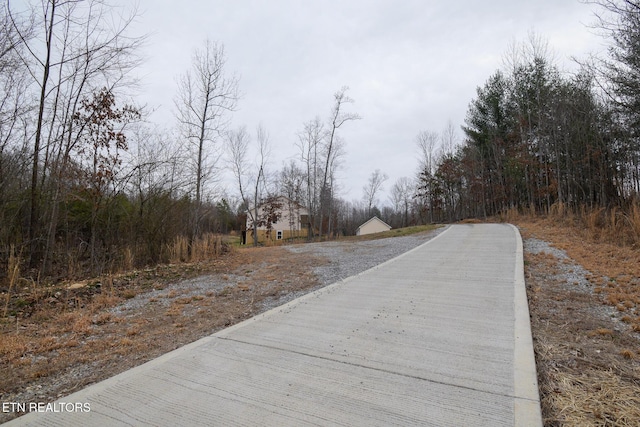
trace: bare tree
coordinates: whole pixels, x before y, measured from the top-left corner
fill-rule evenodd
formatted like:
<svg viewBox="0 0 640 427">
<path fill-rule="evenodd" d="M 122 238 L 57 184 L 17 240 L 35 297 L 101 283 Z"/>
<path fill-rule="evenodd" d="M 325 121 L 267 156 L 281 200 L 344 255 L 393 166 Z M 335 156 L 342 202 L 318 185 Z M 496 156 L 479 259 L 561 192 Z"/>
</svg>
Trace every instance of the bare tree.
<svg viewBox="0 0 640 427">
<path fill-rule="evenodd" d="M 309 221 L 314 226 L 317 216 L 320 202 L 319 202 L 321 174 L 321 158 L 322 144 L 326 136 L 326 130 L 324 124 L 318 116 L 316 118 L 304 124 L 304 130 L 298 134 L 298 145 L 305 170 L 306 201 L 310 216 Z"/>
<path fill-rule="evenodd" d="M 289 164 L 284 166 L 279 175 L 279 194 L 286 196 L 287 200 L 286 209 L 288 213 L 289 221 L 289 226 L 290 236 L 294 236 L 294 232 L 299 231 L 298 227 L 299 223 L 297 219 L 300 218 L 301 205 L 305 202 L 304 190 L 304 186 L 306 178 L 303 170 L 299 168 L 294 160 L 291 160 Z"/>
<path fill-rule="evenodd" d="M 32 107 L 27 92 L 29 85 L 27 69 L 20 59 L 20 55 L 24 54 L 25 42 L 31 38 L 32 30 L 27 23 L 12 21 L 7 6 L 1 4 L 0 9 L 0 204 L 3 200 L 2 194 L 9 184 L 5 180 L 10 178 L 9 166 L 4 158 L 9 156 L 8 152 L 19 148 L 22 137 L 27 130 L 28 124 L 26 119 Z"/>
<path fill-rule="evenodd" d="M 340 156 L 344 153 L 343 145 L 338 137 L 337 132 L 346 122 L 360 119 L 361 117 L 356 113 L 351 113 L 343 111 L 346 104 L 355 102 L 345 94 L 349 88 L 345 86 L 334 94 L 334 103 L 331 114 L 329 129 L 324 151 L 324 161 L 323 178 L 321 182 L 320 201 L 320 214 L 319 233 L 322 237 L 325 215 L 328 219 L 328 231 L 330 234 L 331 226 L 331 221 L 332 203 L 334 195 L 334 190 L 333 183 L 335 179 L 336 168 L 338 165 Z"/>
<path fill-rule="evenodd" d="M 187 158 L 185 151 L 181 145 L 175 143 L 170 131 L 153 127 L 148 124 L 137 123 L 133 126 L 128 141 L 131 148 L 127 159 L 128 163 L 130 192 L 136 196 L 140 205 L 140 209 L 144 209 L 148 198 L 163 193 L 179 198 L 188 192 L 188 183 L 185 165 Z"/>
<path fill-rule="evenodd" d="M 20 58 L 25 52 L 25 43 L 33 37 L 33 30 L 29 22 L 20 22 L 10 16 L 7 5 L 0 5 L 0 155 L 12 140 L 12 135 L 21 118 L 29 111 L 31 104 L 27 98 L 28 80 L 28 70 Z"/>
<path fill-rule="evenodd" d="M 409 207 L 416 191 L 415 184 L 412 180 L 406 177 L 403 177 L 398 179 L 392 187 L 390 197 L 396 213 L 401 213 L 402 217 L 402 227 L 408 226 Z"/>
<path fill-rule="evenodd" d="M 30 128 L 28 119 L 33 106 L 28 91 L 30 80 L 25 66 L 20 60 L 20 55 L 25 48 L 21 35 L 28 41 L 32 32 L 28 22 L 13 22 L 8 13 L 8 5 L 4 4 L 0 6 L 0 225 L 0 247 L 12 244 L 20 250 L 16 243 L 23 239 L 18 228 L 11 225 L 23 223 L 24 200 L 19 205 L 17 195 L 23 193 L 23 182 L 28 170 L 29 149 L 25 146 Z M 1 258 L 0 263 L 5 261 Z"/>
<path fill-rule="evenodd" d="M 38 114 L 36 124 L 36 130 L 34 138 L 30 200 L 29 233 L 29 239 L 31 246 L 30 254 L 32 267 L 36 260 L 34 256 L 37 249 L 35 237 L 39 211 L 38 198 L 38 176 L 40 164 L 40 148 L 42 137 L 42 129 L 44 117 L 44 111 L 47 94 L 49 80 L 49 76 L 51 69 L 52 43 L 54 31 L 56 14 L 56 2 L 46 2 L 43 17 L 45 29 L 44 35 L 45 39 L 44 61 L 43 61 L 29 44 L 27 37 L 21 34 L 20 36 L 32 58 L 24 57 L 23 62 L 36 81 L 38 78 L 30 67 L 31 61 L 28 59 L 35 59 L 37 64 L 41 65 L 42 71 L 42 76 L 39 83 L 40 88 Z M 12 17 L 12 20 L 15 24 L 16 20 Z M 9 13 L 11 17 L 11 10 L 9 7 Z M 15 29 L 19 31 L 16 24 Z"/>
<path fill-rule="evenodd" d="M 382 172 L 377 168 L 371 175 L 368 180 L 367 184 L 363 188 L 363 198 L 367 206 L 368 217 L 372 215 L 372 209 L 376 202 L 377 204 L 377 196 L 379 192 L 383 190 L 383 186 L 384 182 L 388 179 L 388 175 Z"/>
<path fill-rule="evenodd" d="M 534 31 L 529 31 L 527 37 L 526 41 L 519 43 L 514 41 L 510 43 L 507 50 L 502 59 L 503 67 L 506 73 L 515 73 L 520 69 L 530 63 L 533 58 L 545 58 L 552 63 L 556 62 L 555 54 L 549 46 L 548 41 L 542 36 Z"/>
<path fill-rule="evenodd" d="M 432 194 L 431 187 L 434 181 L 433 178 L 436 172 L 437 168 L 442 152 L 440 145 L 441 138 L 436 132 L 428 131 L 421 131 L 416 138 L 416 142 L 419 152 L 419 168 L 417 177 L 418 181 L 423 183 L 423 191 L 419 191 L 423 196 L 420 201 L 423 205 L 422 210 L 428 209 L 429 215 L 429 221 L 433 222 L 433 204 L 430 199 Z"/>
<path fill-rule="evenodd" d="M 450 155 L 454 153 L 459 142 L 459 138 L 456 129 L 451 120 L 449 120 L 446 125 L 441 134 L 440 139 L 441 142 L 440 147 L 441 153 L 441 157 L 448 155 Z"/>
<path fill-rule="evenodd" d="M 229 155 L 228 160 L 229 166 L 236 180 L 242 203 L 248 205 L 249 200 L 247 185 L 247 174 L 250 167 L 247 160 L 250 137 L 244 125 L 237 129 L 226 133 L 226 144 Z"/>
<path fill-rule="evenodd" d="M 416 144 L 419 150 L 419 172 L 421 173 L 427 171 L 431 174 L 435 172 L 437 160 L 437 152 L 439 145 L 439 137 L 437 133 L 428 131 L 421 131 L 416 137 Z"/>
<path fill-rule="evenodd" d="M 251 138 L 244 126 L 234 131 L 227 132 L 226 139 L 229 156 L 229 164 L 237 183 L 242 203 L 247 209 L 247 213 L 253 233 L 253 240 L 254 246 L 258 246 L 258 228 L 263 221 L 260 214 L 260 203 L 267 198 L 269 191 L 267 177 L 267 173 L 265 169 L 270 153 L 269 137 L 265 129 L 260 124 L 256 131 L 257 152 L 254 161 L 248 162 L 249 149 Z"/>
<path fill-rule="evenodd" d="M 192 58 L 192 69 L 178 78 L 178 91 L 174 101 L 176 109 L 176 117 L 180 125 L 183 137 L 191 143 L 194 150 L 196 212 L 194 213 L 193 236 L 199 234 L 200 210 L 202 198 L 203 185 L 210 176 L 217 160 L 217 155 L 213 150 L 212 146 L 224 130 L 226 126 L 225 115 L 235 109 L 239 97 L 238 86 L 238 78 L 234 75 L 227 75 L 225 69 L 226 60 L 223 45 L 207 39 L 202 49 L 195 49 Z"/>
<path fill-rule="evenodd" d="M 625 182 L 626 194 L 640 194 L 640 152 L 638 141 L 640 134 L 640 63 L 637 58 L 640 47 L 640 0 L 582 0 L 586 3 L 597 5 L 601 8 L 597 11 L 595 27 L 610 40 L 607 57 L 594 59 L 590 67 L 593 74 L 598 77 L 599 88 L 606 94 L 606 98 L 620 119 L 626 138 L 620 142 L 624 147 L 615 148 L 617 152 L 624 153 L 619 173 L 618 181 Z"/>
</svg>

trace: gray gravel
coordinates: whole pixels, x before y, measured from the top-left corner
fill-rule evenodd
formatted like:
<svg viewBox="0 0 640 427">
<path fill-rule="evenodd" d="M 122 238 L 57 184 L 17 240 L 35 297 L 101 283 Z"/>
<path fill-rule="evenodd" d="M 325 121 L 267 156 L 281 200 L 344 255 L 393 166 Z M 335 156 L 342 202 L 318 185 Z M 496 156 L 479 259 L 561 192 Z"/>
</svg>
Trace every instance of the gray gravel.
<svg viewBox="0 0 640 427">
<path fill-rule="evenodd" d="M 160 306 L 167 307 L 177 298 L 192 297 L 198 295 L 205 295 L 210 292 L 217 292 L 227 287 L 234 286 L 242 280 L 233 275 L 225 275 L 224 280 L 218 275 L 204 275 L 195 278 L 182 280 L 175 283 L 164 286 L 160 289 L 156 289 L 136 295 L 136 296 L 109 310 L 112 314 L 121 315 L 132 314 L 141 308 L 153 301 Z"/>
<path fill-rule="evenodd" d="M 430 240 L 445 230 L 446 226 L 427 233 L 423 233 L 406 236 L 364 241 L 336 241 L 287 246 L 288 250 L 297 253 L 306 253 L 327 259 L 327 264 L 313 269 L 322 286 L 326 286 L 367 270 L 375 266 L 400 255 Z"/>
<path fill-rule="evenodd" d="M 289 250 L 295 253 L 306 253 L 326 259 L 327 264 L 313 269 L 320 283 L 317 287 L 268 298 L 263 301 L 263 310 L 267 310 L 283 304 L 321 287 L 331 284 L 366 270 L 397 256 L 426 242 L 446 229 L 440 228 L 431 232 L 406 236 L 359 242 L 349 241 L 335 241 L 284 246 Z M 126 315 L 132 313 L 153 301 L 162 306 L 168 306 L 176 298 L 203 295 L 209 292 L 216 292 L 228 287 L 246 281 L 246 277 L 240 277 L 230 274 L 225 274 L 224 279 L 219 275 L 207 275 L 181 281 L 137 295 L 110 310 L 115 315 Z"/>
<path fill-rule="evenodd" d="M 553 274 L 552 278 L 562 287 L 569 290 L 583 292 L 589 294 L 593 294 L 594 290 L 594 285 L 586 278 L 592 274 L 586 269 L 572 260 L 565 251 L 551 246 L 548 242 L 534 238 L 530 238 L 523 241 L 523 248 L 526 252 L 535 254 L 540 253 L 547 253 L 552 255 L 561 261 L 558 265 L 559 273 Z M 620 320 L 621 314 L 613 307 L 605 305 L 594 308 L 594 313 L 604 318 L 611 318 L 615 323 L 615 329 L 629 331 L 630 327 L 625 323 Z"/>
<path fill-rule="evenodd" d="M 526 252 L 534 254 L 543 253 L 547 253 L 563 261 L 559 266 L 560 272 L 556 277 L 559 281 L 567 286 L 574 287 L 578 287 L 583 291 L 593 293 L 593 285 L 586 279 L 591 273 L 580 265 L 573 262 L 573 260 L 569 257 L 565 251 L 554 247 L 550 246 L 548 242 L 534 238 L 530 238 L 523 241 L 523 248 Z"/>
</svg>

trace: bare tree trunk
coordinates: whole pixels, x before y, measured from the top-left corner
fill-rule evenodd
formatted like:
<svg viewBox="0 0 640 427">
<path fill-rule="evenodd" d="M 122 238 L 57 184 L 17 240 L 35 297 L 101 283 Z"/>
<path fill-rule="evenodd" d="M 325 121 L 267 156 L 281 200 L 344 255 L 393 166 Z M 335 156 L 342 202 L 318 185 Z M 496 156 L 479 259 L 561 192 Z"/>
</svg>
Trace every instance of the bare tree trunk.
<svg viewBox="0 0 640 427">
<path fill-rule="evenodd" d="M 353 102 L 354 101 L 345 94 L 349 87 L 344 86 L 334 94 L 334 104 L 331 119 L 331 127 L 326 147 L 326 155 L 322 181 L 320 215 L 319 235 L 323 236 L 323 226 L 325 210 L 329 210 L 330 215 L 331 199 L 333 196 L 328 179 L 333 172 L 332 165 L 336 165 L 336 153 L 339 153 L 336 138 L 336 132 L 345 122 L 360 119 L 360 116 L 355 113 L 344 113 L 341 111 L 344 104 Z"/>
<path fill-rule="evenodd" d="M 30 247 L 30 266 L 34 268 L 39 260 L 39 254 L 38 243 L 36 238 L 38 226 L 39 207 L 38 186 L 39 160 L 40 145 L 42 138 L 42 130 L 47 90 L 47 85 L 49 79 L 53 31 L 54 25 L 56 2 L 51 2 L 51 15 L 49 20 L 46 38 L 46 56 L 43 65 L 43 72 L 41 84 L 36 131 L 34 138 L 34 143 L 30 197 L 29 237 Z"/>
</svg>

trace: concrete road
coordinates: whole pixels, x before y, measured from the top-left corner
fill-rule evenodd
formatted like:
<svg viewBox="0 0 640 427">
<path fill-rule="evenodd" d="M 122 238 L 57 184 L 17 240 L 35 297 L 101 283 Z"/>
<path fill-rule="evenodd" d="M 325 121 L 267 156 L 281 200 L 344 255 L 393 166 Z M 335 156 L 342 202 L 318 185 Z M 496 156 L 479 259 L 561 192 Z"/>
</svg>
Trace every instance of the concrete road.
<svg viewBox="0 0 640 427">
<path fill-rule="evenodd" d="M 431 426 L 541 426 L 541 418 L 523 273 L 522 244 L 517 228 L 507 225 L 488 224 L 482 225 L 454 225 L 427 243 L 373 269 L 303 297 L 64 398 L 49 408 L 60 412 L 29 413 L 7 425 L 96 426 L 195 426 L 199 425 L 278 426 Z M 85 405 L 80 410 L 68 403 Z"/>
</svg>

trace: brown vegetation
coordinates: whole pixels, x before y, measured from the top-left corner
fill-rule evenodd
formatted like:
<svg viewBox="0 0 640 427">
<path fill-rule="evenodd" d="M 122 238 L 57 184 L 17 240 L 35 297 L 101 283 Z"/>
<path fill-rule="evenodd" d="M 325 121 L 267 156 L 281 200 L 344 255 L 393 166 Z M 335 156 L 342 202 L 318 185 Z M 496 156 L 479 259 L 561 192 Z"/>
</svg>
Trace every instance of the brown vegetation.
<svg viewBox="0 0 640 427">
<path fill-rule="evenodd" d="M 511 212 L 507 215 L 510 221 L 518 225 L 525 239 L 541 239 L 566 252 L 568 258 L 560 258 L 545 252 L 535 254 L 525 251 L 525 269 L 544 421 L 546 426 L 640 426 L 640 304 L 640 248 L 637 241 L 629 238 L 632 214 L 624 214 L 619 211 L 607 212 L 603 210 L 573 214 L 562 212 L 561 207 L 547 218 L 531 218 Z M 566 273 L 582 271 L 586 270 L 584 284 L 568 283 L 565 277 Z"/>
</svg>

